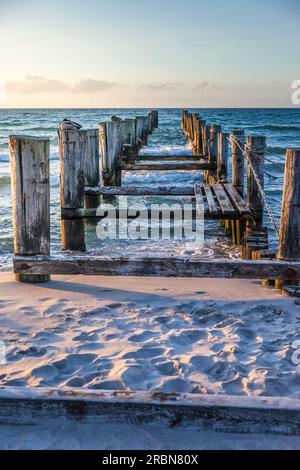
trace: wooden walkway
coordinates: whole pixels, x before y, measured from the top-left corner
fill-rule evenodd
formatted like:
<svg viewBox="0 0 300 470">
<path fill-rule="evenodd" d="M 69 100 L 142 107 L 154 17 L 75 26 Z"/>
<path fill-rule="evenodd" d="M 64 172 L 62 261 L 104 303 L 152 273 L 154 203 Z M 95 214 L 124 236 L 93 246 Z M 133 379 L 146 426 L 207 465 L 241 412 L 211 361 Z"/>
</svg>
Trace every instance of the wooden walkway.
<svg viewBox="0 0 300 470">
<path fill-rule="evenodd" d="M 165 196 L 190 197 L 196 200 L 197 206 L 203 207 L 205 219 L 214 219 L 237 220 L 241 218 L 251 216 L 251 212 L 244 201 L 234 187 L 229 184 L 216 184 L 212 185 L 200 184 L 193 187 L 154 186 L 136 187 L 127 186 L 117 187 L 107 187 L 100 189 L 90 188 L 86 188 L 85 194 L 90 196 L 94 195 L 103 196 Z M 83 209 L 82 214 L 86 214 Z"/>
<path fill-rule="evenodd" d="M 62 252 L 68 252 L 55 258 L 50 254 L 50 197 L 49 139 L 26 136 L 10 136 L 10 147 L 12 168 L 14 235 L 14 271 L 19 282 L 48 282 L 51 274 L 85 274 L 139 276 L 154 276 L 265 279 L 278 288 L 288 284 L 299 284 L 300 274 L 300 225 L 299 210 L 300 202 L 299 179 L 300 166 L 299 149 L 287 149 L 284 191 L 278 253 L 268 250 L 268 230 L 264 223 L 264 156 L 266 148 L 266 139 L 262 136 L 248 136 L 246 145 L 245 131 L 241 129 L 231 130 L 231 135 L 223 132 L 220 125 L 212 125 L 201 119 L 197 113 L 182 112 L 182 129 L 192 147 L 193 155 L 152 155 L 140 153 L 149 136 L 158 127 L 158 111 L 152 111 L 147 115 L 125 120 L 112 116 L 108 122 L 100 123 L 100 128 L 87 130 L 59 127 L 61 227 Z M 111 257 L 109 247 L 103 256 L 78 256 L 78 252 L 86 250 L 84 219 L 101 219 L 97 210 L 101 200 L 108 202 L 115 196 L 174 197 L 191 198 L 192 208 L 188 215 L 195 220 L 202 213 L 206 219 L 220 220 L 227 234 L 232 236 L 233 243 L 241 247 L 241 260 L 203 260 L 191 257 L 180 258 L 176 257 L 140 258 Z M 197 185 L 122 186 L 122 171 L 196 171 Z M 116 218 L 134 218 L 142 216 L 138 210 L 134 213 L 116 208 Z M 231 143 L 231 181 L 228 177 L 228 152 L 229 139 Z M 146 209 L 145 215 L 151 220 L 151 209 Z M 245 188 L 245 174 L 247 170 L 247 187 Z M 101 188 L 99 186 L 101 170 Z"/>
</svg>

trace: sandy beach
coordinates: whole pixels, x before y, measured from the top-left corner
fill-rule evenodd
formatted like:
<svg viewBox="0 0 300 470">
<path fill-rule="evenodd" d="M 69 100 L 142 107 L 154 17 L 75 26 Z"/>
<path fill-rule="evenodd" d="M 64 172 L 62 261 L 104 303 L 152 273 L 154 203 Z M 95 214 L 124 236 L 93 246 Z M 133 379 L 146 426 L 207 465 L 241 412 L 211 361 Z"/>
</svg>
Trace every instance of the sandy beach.
<svg viewBox="0 0 300 470">
<path fill-rule="evenodd" d="M 293 343 L 300 339 L 300 309 L 294 299 L 280 295 L 277 291 L 262 286 L 256 281 L 188 279 L 93 277 L 72 276 L 68 277 L 54 276 L 49 284 L 29 285 L 14 282 L 12 274 L 1 274 L 0 279 L 0 316 L 1 338 L 6 350 L 6 364 L 1 366 L 0 385 L 19 387 L 77 387 L 85 389 L 176 392 L 202 394 L 220 394 L 254 396 L 284 396 L 300 398 L 300 366 L 293 363 Z"/>
</svg>

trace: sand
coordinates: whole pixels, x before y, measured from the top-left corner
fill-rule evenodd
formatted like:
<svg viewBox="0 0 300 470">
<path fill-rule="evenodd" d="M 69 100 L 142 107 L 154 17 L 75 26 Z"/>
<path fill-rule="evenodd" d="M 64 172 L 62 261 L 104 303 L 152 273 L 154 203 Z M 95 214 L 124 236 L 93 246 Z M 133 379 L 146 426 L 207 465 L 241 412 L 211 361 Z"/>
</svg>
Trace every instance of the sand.
<svg viewBox="0 0 300 470">
<path fill-rule="evenodd" d="M 300 340 L 300 308 L 292 298 L 281 296 L 277 291 L 264 287 L 254 281 L 190 279 L 85 277 L 81 276 L 53 277 L 52 283 L 41 285 L 28 285 L 14 282 L 12 274 L 1 274 L 0 279 L 0 318 L 1 338 L 6 350 L 6 363 L 1 366 L 0 385 L 34 387 L 79 387 L 84 389 L 157 391 L 256 396 L 285 396 L 300 398 L 300 366 L 294 363 L 295 351 L 293 343 Z"/>
</svg>

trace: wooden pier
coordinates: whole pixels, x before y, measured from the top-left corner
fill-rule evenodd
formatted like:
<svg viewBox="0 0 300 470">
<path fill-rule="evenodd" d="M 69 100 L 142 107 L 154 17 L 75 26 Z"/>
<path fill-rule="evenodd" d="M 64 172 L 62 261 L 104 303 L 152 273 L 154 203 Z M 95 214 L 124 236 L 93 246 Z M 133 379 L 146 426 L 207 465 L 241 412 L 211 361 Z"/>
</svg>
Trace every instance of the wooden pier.
<svg viewBox="0 0 300 470">
<path fill-rule="evenodd" d="M 266 141 L 265 137 L 251 135 L 246 137 L 243 129 L 234 129 L 229 133 L 223 132 L 220 124 L 209 124 L 196 113 L 182 112 L 181 127 L 192 148 L 192 155 L 143 155 L 140 151 L 158 126 L 158 111 L 152 111 L 147 115 L 123 120 L 113 115 L 108 122 L 100 123 L 99 129 L 61 128 L 57 132 L 59 137 L 62 250 L 68 252 L 63 257 L 50 256 L 50 220 L 49 139 L 24 136 L 10 136 L 10 145 L 12 176 L 14 228 L 14 270 L 17 280 L 25 282 L 47 282 L 52 274 L 87 274 L 201 277 L 248 278 L 277 280 L 277 284 L 299 284 L 300 274 L 300 213 L 300 149 L 287 149 L 284 193 L 278 255 L 269 250 L 267 229 L 264 222 L 264 160 Z M 233 243 L 241 247 L 241 260 L 215 260 L 209 261 L 190 258 L 128 258 L 102 256 L 86 257 L 77 253 L 85 250 L 85 219 L 101 219 L 97 210 L 100 201 L 111 201 L 117 196 L 171 196 L 190 198 L 194 208 L 192 218 L 202 206 L 205 219 L 219 220 L 227 235 L 231 236 Z M 198 184 L 189 186 L 126 186 L 122 185 L 122 172 L 127 171 L 187 171 L 199 172 Z M 228 180 L 229 151 L 231 147 L 232 180 Z M 116 210 L 116 218 L 125 216 Z M 248 185 L 244 189 L 245 174 Z"/>
</svg>

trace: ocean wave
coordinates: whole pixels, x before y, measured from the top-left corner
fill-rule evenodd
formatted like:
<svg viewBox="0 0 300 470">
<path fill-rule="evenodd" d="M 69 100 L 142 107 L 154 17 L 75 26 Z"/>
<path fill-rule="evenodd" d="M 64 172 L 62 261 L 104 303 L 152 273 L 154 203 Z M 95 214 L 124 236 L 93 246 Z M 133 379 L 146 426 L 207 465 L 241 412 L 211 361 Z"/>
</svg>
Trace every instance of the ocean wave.
<svg viewBox="0 0 300 470">
<path fill-rule="evenodd" d="M 139 154 L 142 155 L 158 155 L 162 156 L 171 155 L 192 155 L 192 151 L 191 146 L 187 145 L 182 146 L 180 145 L 159 145 L 157 146 L 149 147 L 147 146 L 142 149 Z"/>
<path fill-rule="evenodd" d="M 267 148 L 268 153 L 272 154 L 281 155 L 285 154 L 286 150 L 286 147 L 274 146 L 270 146 L 270 144 Z"/>
<path fill-rule="evenodd" d="M 5 185 L 10 184 L 10 176 L 8 175 L 3 175 L 5 176 L 0 176 L 0 186 L 1 186 Z"/>
<path fill-rule="evenodd" d="M 266 125 L 250 126 L 254 129 L 260 130 L 287 131 L 300 131 L 300 126 L 290 125 L 284 125 L 268 124 L 264 124 Z"/>
</svg>

